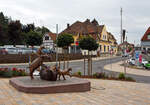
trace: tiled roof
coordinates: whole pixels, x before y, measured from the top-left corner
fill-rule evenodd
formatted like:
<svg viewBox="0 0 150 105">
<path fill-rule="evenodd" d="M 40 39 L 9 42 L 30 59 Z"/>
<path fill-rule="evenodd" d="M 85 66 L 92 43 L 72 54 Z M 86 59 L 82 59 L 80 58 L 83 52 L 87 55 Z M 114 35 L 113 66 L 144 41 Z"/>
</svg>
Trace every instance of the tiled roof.
<svg viewBox="0 0 150 105">
<path fill-rule="evenodd" d="M 83 36 L 87 35 L 91 35 L 95 40 L 99 40 L 100 42 L 101 38 L 100 40 L 102 32 L 105 26 L 106 25 L 99 25 L 97 21 L 96 20 L 95 18 L 94 20 L 90 22 L 90 21 L 88 18 L 87 20 L 83 22 L 77 21 L 70 26 L 65 29 L 65 30 L 60 33 L 61 34 L 66 33 L 74 35 L 83 35 Z M 114 39 L 116 42 L 116 40 L 112 34 L 110 32 L 112 39 Z"/>
<path fill-rule="evenodd" d="M 145 33 L 141 39 L 141 41 L 150 41 L 150 39 L 148 39 L 148 35 L 150 35 L 150 26 L 147 31 Z"/>
<path fill-rule="evenodd" d="M 105 25 L 98 25 L 98 23 L 95 23 L 98 21 L 94 20 L 91 22 L 90 21 L 88 18 L 85 22 L 76 21 L 75 23 L 68 27 L 63 31 L 59 34 L 65 33 L 74 34 L 80 34 L 84 35 L 93 34 L 101 33 L 104 26 Z"/>
<path fill-rule="evenodd" d="M 48 35 L 50 36 L 53 41 L 57 40 L 56 39 L 56 34 L 51 32 L 49 32 Z"/>
<path fill-rule="evenodd" d="M 115 35 L 113 35 L 109 32 L 108 31 L 109 39 L 115 40 L 116 41 L 115 37 L 113 36 Z"/>
</svg>

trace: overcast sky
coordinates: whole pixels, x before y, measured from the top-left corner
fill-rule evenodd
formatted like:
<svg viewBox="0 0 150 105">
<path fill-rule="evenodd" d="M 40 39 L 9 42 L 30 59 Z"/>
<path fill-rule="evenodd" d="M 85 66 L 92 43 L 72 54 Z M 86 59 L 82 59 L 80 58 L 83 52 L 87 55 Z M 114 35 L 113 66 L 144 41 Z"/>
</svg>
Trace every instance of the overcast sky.
<svg viewBox="0 0 150 105">
<path fill-rule="evenodd" d="M 0 0 L 0 11 L 2 11 L 5 15 L 13 17 L 11 18 L 13 19 L 17 19 L 21 21 L 21 22 L 25 24 L 30 23 L 35 23 L 36 26 L 41 26 L 43 25 L 49 28 L 52 32 L 56 32 L 55 29 L 56 24 L 59 24 L 59 32 L 66 28 L 68 22 L 69 23 L 71 24 L 78 20 L 80 21 L 84 21 L 88 18 L 91 20 L 96 19 L 99 23 L 100 24 L 105 24 L 107 29 L 107 31 L 112 32 L 116 38 L 119 43 L 120 43 L 120 9 L 122 6 L 123 10 L 123 28 L 127 30 L 128 41 L 134 43 L 140 43 L 140 40 L 143 35 L 149 26 L 150 20 L 150 16 L 149 12 L 150 8 L 150 0 Z"/>
</svg>

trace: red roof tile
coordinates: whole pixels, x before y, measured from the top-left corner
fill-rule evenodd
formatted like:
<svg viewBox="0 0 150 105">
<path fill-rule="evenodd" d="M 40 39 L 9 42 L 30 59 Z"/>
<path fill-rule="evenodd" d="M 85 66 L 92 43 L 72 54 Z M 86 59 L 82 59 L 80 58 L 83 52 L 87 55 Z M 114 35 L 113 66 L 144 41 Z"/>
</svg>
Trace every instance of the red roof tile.
<svg viewBox="0 0 150 105">
<path fill-rule="evenodd" d="M 145 33 L 141 39 L 141 41 L 150 41 L 150 39 L 148 39 L 148 35 L 150 35 L 150 26 L 147 31 Z"/>
<path fill-rule="evenodd" d="M 51 32 L 49 32 L 48 35 L 50 36 L 53 41 L 57 40 L 56 39 L 56 34 Z"/>
</svg>

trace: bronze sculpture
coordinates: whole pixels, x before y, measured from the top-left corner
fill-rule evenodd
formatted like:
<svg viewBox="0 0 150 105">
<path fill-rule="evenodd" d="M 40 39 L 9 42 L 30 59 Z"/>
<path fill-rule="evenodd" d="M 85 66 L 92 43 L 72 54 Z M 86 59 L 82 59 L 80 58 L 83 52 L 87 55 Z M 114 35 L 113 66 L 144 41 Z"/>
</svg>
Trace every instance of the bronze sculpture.
<svg viewBox="0 0 150 105">
<path fill-rule="evenodd" d="M 46 64 L 45 66 L 43 63 L 42 68 L 40 72 L 40 78 L 44 80 L 52 81 L 56 81 L 57 79 L 57 69 L 55 67 L 51 68 L 46 66 Z"/>
<path fill-rule="evenodd" d="M 33 72 L 40 67 L 43 63 L 44 56 L 45 58 L 47 55 L 46 56 L 42 53 L 42 49 L 44 49 L 44 48 L 42 45 L 38 50 L 36 54 L 36 55 L 39 57 L 34 60 L 33 59 L 33 63 L 32 61 L 31 64 L 29 66 L 30 76 L 32 80 L 33 78 Z"/>
<path fill-rule="evenodd" d="M 33 74 L 33 72 L 41 66 L 40 74 L 40 78 L 44 80 L 55 81 L 57 80 L 57 75 L 59 75 L 59 79 L 60 81 L 60 76 L 63 76 L 64 80 L 66 80 L 65 75 L 69 75 L 71 77 L 70 71 L 72 71 L 72 68 L 70 68 L 66 70 L 60 70 L 60 67 L 56 67 L 56 65 L 52 67 L 48 67 L 45 65 L 43 63 L 44 58 L 52 59 L 51 58 L 51 57 L 47 55 L 44 55 L 43 51 L 42 53 L 42 49 L 45 49 L 43 48 L 45 47 L 41 46 L 36 53 L 36 54 L 38 57 L 34 60 L 33 61 L 29 66 L 30 75 L 31 79 L 34 79 Z"/>
<path fill-rule="evenodd" d="M 63 79 L 66 80 L 65 75 L 67 75 L 71 77 L 72 77 L 70 73 L 71 70 L 72 72 L 72 68 L 68 68 L 67 70 L 62 70 L 58 69 L 59 81 L 60 79 L 60 77 L 63 76 Z"/>
</svg>

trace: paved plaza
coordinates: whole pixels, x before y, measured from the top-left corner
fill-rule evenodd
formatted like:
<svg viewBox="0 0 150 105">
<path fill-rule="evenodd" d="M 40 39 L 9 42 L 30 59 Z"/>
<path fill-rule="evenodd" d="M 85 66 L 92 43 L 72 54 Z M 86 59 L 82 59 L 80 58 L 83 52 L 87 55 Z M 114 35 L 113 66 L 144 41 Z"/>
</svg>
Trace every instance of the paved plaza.
<svg viewBox="0 0 150 105">
<path fill-rule="evenodd" d="M 0 79 L 0 105 L 150 105 L 150 83 L 145 81 L 149 81 L 150 75 L 150 71 L 137 70 L 131 69 L 127 69 L 127 73 L 131 76 L 134 76 L 140 79 L 140 80 L 144 78 L 144 82 L 143 83 L 138 81 L 138 83 L 136 82 L 115 81 L 114 80 L 88 79 L 91 83 L 91 91 L 87 92 L 67 93 L 47 94 L 29 94 L 17 91 L 17 90 L 10 85 L 9 84 L 9 79 L 1 78 Z M 95 65 L 93 70 L 96 72 L 100 70 L 103 70 L 111 72 L 111 71 L 116 72 L 123 72 L 123 67 L 119 65 L 122 63 L 117 61 L 120 61 L 120 58 L 112 58 L 114 59 L 109 59 L 105 60 L 95 59 L 93 63 Z M 75 68 L 82 65 L 80 60 L 75 62 L 74 61 L 70 63 L 73 68 Z M 9 66 L 13 66 L 15 65 L 11 65 Z M 142 76 L 142 78 L 138 77 Z M 112 63 L 112 65 L 109 64 Z"/>
<path fill-rule="evenodd" d="M 150 105 L 150 93 L 149 88 L 150 90 L 150 84 L 147 84 L 132 82 L 115 81 L 109 80 L 91 79 L 87 79 L 91 82 L 91 91 L 87 92 L 72 93 L 68 93 L 48 94 L 29 94 L 17 91 L 17 90 L 10 85 L 9 84 L 9 79 L 5 79 L 1 78 L 0 85 L 0 105 Z"/>
</svg>

